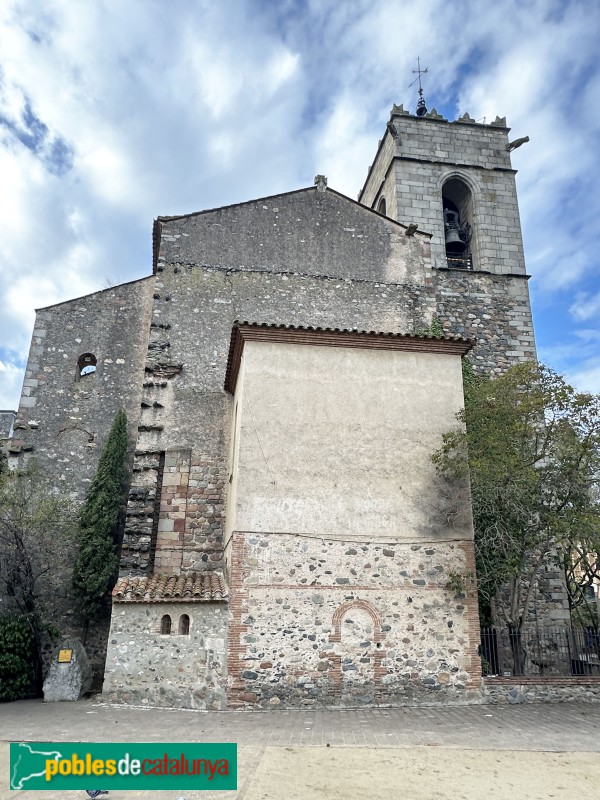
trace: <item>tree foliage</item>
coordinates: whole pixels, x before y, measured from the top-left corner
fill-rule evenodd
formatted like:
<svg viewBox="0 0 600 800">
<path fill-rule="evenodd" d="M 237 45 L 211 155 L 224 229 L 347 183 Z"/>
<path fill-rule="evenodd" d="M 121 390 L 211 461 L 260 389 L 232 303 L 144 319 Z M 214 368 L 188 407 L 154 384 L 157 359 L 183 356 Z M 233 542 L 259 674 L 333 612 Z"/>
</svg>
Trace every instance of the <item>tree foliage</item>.
<svg viewBox="0 0 600 800">
<path fill-rule="evenodd" d="M 27 618 L 5 614 L 0 614 L 0 702 L 17 700 L 23 698 L 31 690 L 34 680 L 34 674 L 35 646 L 33 634 Z"/>
<path fill-rule="evenodd" d="M 515 365 L 499 378 L 477 377 L 468 364 L 464 372 L 465 408 L 460 417 L 467 429 L 450 432 L 444 437 L 443 448 L 433 457 L 439 470 L 451 476 L 470 476 L 471 484 L 480 606 L 484 619 L 493 599 L 508 628 L 520 630 L 530 609 L 538 580 L 545 566 L 552 563 L 558 570 L 570 568 L 571 603 L 577 600 L 577 585 L 590 581 L 590 566 L 583 576 L 580 570 L 572 569 L 574 554 L 578 552 L 596 569 L 600 550 L 600 507 L 598 501 L 600 474 L 600 397 L 577 392 L 559 375 L 546 367 L 531 363 Z"/>
<path fill-rule="evenodd" d="M 79 542 L 73 577 L 73 584 L 80 611 L 86 626 L 101 614 L 105 606 L 107 593 L 118 569 L 117 549 L 125 497 L 126 482 L 127 420 L 124 411 L 120 410 L 116 416 L 101 453 L 97 470 L 81 512 Z"/>
<path fill-rule="evenodd" d="M 75 526 L 75 515 L 71 501 L 51 487 L 32 462 L 27 471 L 6 473 L 0 482 L 0 592 L 8 598 L 8 602 L 27 623 L 31 631 L 34 645 L 34 667 L 36 690 L 40 693 L 42 684 L 42 650 L 44 634 L 54 631 L 52 615 L 52 601 L 57 588 L 52 581 L 53 576 L 60 575 L 60 580 L 68 585 Z"/>
</svg>

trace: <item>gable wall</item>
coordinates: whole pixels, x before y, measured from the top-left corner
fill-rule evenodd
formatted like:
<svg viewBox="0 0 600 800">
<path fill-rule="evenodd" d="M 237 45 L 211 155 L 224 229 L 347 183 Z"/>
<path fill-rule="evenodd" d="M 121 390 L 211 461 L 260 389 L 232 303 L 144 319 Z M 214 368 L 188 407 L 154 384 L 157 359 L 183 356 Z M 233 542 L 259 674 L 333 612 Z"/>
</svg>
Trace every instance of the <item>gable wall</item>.
<svg viewBox="0 0 600 800">
<path fill-rule="evenodd" d="M 154 278 L 147 278 L 37 311 L 37 313 L 13 440 L 22 440 L 26 448 L 25 452 L 36 460 L 43 471 L 47 471 L 79 498 L 83 498 L 94 475 L 102 444 L 120 407 L 127 412 L 129 439 L 135 442 L 140 411 L 141 384 L 143 380 Z M 97 359 L 96 373 L 79 378 L 77 364 L 79 355 L 92 352 Z"/>
<path fill-rule="evenodd" d="M 271 323 L 406 332 L 424 329 L 437 314 L 448 333 L 475 339 L 474 363 L 493 372 L 534 353 L 526 284 L 522 279 L 508 283 L 506 276 L 433 270 L 430 265 L 428 237 L 406 237 L 403 228 L 330 191 L 311 189 L 182 218 L 162 219 L 142 413 L 137 449 L 142 454 L 133 489 L 139 494 L 131 503 L 133 516 L 125 538 L 123 569 L 143 572 L 149 568 L 150 543 L 157 533 L 152 505 L 160 495 L 160 453 L 188 452 L 189 464 L 176 505 L 163 501 L 157 528 L 173 539 L 175 549 L 185 542 L 187 559 L 171 557 L 173 569 L 185 563 L 189 569 L 222 568 L 222 544 L 231 421 L 231 397 L 224 392 L 223 382 L 232 324 L 236 319 Z M 170 566 L 166 551 L 160 566 Z M 184 506 L 186 522 L 179 520 Z"/>
<path fill-rule="evenodd" d="M 137 437 L 154 279 L 150 277 L 40 310 L 37 314 L 12 443 L 14 466 L 21 466 L 30 458 L 35 459 L 42 474 L 75 499 L 82 502 L 94 476 L 102 446 L 119 408 L 126 410 L 131 454 Z M 82 629 L 70 596 L 70 575 L 51 573 L 42 588 L 49 617 L 64 635 L 82 636 Z M 103 673 L 110 608 L 107 602 L 106 616 L 91 629 L 86 642 L 86 650 L 91 661 L 97 686 Z M 95 354 L 98 363 L 96 372 L 78 379 L 77 361 L 80 355 L 89 352 Z M 52 647 L 48 641 L 47 655 L 51 655 Z"/>
<path fill-rule="evenodd" d="M 309 190 L 181 219 L 163 220 L 142 402 L 144 406 L 136 449 L 140 454 L 132 488 L 139 500 L 130 497 L 130 505 L 139 507 L 127 527 L 122 567 L 139 572 L 148 568 L 148 544 L 152 538 L 151 504 L 161 492 L 158 459 L 161 451 L 178 461 L 176 454 L 187 450 L 188 467 L 174 467 L 178 476 L 169 477 L 177 492 L 176 506 L 163 495 L 156 535 L 165 533 L 177 549 L 185 542 L 186 559 L 161 556 L 161 568 L 222 568 L 222 544 L 232 400 L 223 387 L 232 326 L 235 319 L 287 324 L 385 330 L 414 330 L 429 325 L 433 311 L 426 238 L 406 237 L 402 228 L 333 193 Z M 280 226 L 273 246 L 269 233 Z M 157 468 L 146 469 L 149 457 Z"/>
<path fill-rule="evenodd" d="M 403 228 L 375 213 L 366 213 L 364 207 L 334 192 L 308 189 L 184 217 L 161 220 L 162 230 L 159 258 L 171 263 L 217 266 L 266 272 L 284 272 L 316 276 L 330 276 L 356 280 L 405 282 L 416 278 L 428 237 L 405 238 Z"/>
</svg>

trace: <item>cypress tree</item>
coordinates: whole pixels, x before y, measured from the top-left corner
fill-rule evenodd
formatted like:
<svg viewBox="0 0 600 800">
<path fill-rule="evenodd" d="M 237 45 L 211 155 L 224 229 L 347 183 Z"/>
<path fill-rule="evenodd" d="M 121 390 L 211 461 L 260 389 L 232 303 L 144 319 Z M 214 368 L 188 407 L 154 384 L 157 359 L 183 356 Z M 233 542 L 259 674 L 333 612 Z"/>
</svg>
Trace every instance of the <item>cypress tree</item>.
<svg viewBox="0 0 600 800">
<path fill-rule="evenodd" d="M 5 452 L 3 448 L 0 448 L 0 486 L 1 486 L 5 477 L 8 473 L 7 457 Z"/>
<path fill-rule="evenodd" d="M 118 566 L 117 548 L 121 514 L 125 499 L 126 481 L 127 421 L 125 411 L 119 410 L 116 415 L 100 456 L 98 467 L 80 515 L 79 532 L 79 546 L 73 573 L 73 584 L 79 608 L 87 630 L 90 622 L 101 615 L 110 585 L 116 574 Z"/>
</svg>

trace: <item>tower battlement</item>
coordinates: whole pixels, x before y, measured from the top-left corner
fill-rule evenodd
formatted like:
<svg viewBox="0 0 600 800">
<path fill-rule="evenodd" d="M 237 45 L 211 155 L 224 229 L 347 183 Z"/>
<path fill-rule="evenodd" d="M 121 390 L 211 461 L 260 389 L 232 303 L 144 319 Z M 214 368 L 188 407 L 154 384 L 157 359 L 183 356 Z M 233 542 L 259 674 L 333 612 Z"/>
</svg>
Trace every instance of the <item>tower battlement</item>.
<svg viewBox="0 0 600 800">
<path fill-rule="evenodd" d="M 435 268 L 459 268 L 508 275 L 526 275 L 514 169 L 510 157 L 511 145 L 505 118 L 497 117 L 490 125 L 475 121 L 467 113 L 457 121 L 450 122 L 434 111 L 420 117 L 411 115 L 401 106 L 393 106 L 386 130 L 359 196 L 359 202 L 405 224 L 416 223 L 419 229 L 432 234 L 432 257 Z M 459 229 L 460 235 L 455 237 L 454 247 L 447 248 L 449 225 Z"/>
</svg>

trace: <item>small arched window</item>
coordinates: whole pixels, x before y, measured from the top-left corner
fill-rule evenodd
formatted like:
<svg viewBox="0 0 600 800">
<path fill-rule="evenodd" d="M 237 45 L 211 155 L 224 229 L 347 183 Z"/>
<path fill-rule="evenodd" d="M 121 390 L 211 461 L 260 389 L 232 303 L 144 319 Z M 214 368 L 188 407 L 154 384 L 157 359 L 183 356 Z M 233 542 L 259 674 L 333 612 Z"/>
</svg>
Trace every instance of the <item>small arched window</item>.
<svg viewBox="0 0 600 800">
<path fill-rule="evenodd" d="M 442 191 L 443 216 L 445 244 L 447 263 L 449 267 L 463 269 L 473 269 L 473 252 L 474 238 L 473 215 L 473 202 L 471 190 L 460 178 L 452 177 L 445 182 Z"/>
<path fill-rule="evenodd" d="M 97 359 L 95 355 L 91 353 L 84 353 L 79 357 L 77 362 L 78 372 L 78 379 L 94 373 L 97 367 Z"/>
<path fill-rule="evenodd" d="M 182 614 L 179 619 L 179 626 L 178 631 L 180 635 L 189 635 L 190 625 L 190 619 L 188 614 Z"/>
<path fill-rule="evenodd" d="M 171 616 L 167 614 L 162 617 L 161 622 L 161 635 L 169 635 L 171 632 Z"/>
<path fill-rule="evenodd" d="M 379 202 L 377 209 L 377 210 L 380 214 L 385 215 L 387 214 L 386 207 L 386 201 L 384 197 L 382 197 Z"/>
</svg>

